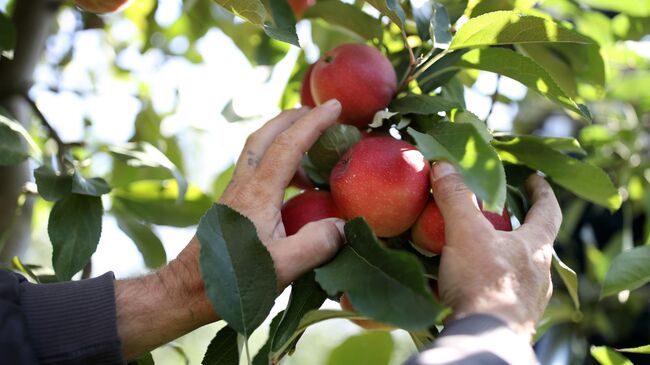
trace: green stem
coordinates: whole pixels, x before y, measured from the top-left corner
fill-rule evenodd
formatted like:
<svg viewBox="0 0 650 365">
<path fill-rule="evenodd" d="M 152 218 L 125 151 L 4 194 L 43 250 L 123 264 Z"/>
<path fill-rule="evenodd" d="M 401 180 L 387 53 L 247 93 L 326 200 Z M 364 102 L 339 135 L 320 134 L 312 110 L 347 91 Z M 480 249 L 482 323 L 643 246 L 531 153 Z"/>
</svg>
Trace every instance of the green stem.
<svg viewBox="0 0 650 365">
<path fill-rule="evenodd" d="M 445 56 L 449 54 L 454 51 L 444 50 L 431 58 L 427 61 L 414 72 L 413 77 L 414 78 L 418 78 L 421 74 L 438 61 Z"/>
</svg>

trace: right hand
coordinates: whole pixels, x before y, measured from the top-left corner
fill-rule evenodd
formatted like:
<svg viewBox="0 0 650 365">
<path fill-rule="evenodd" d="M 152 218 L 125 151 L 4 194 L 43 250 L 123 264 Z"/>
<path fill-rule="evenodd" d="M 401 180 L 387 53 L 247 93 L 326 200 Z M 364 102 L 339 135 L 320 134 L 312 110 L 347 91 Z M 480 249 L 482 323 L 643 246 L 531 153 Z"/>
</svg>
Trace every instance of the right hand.
<svg viewBox="0 0 650 365">
<path fill-rule="evenodd" d="M 459 173 L 449 163 L 439 162 L 433 165 L 431 176 L 434 196 L 445 220 L 446 242 L 441 259 L 438 285 L 442 301 L 453 309 L 455 319 L 474 314 L 490 314 L 506 322 L 509 327 L 529 340 L 535 332 L 536 323 L 541 318 L 552 293 L 550 270 L 554 242 L 560 226 L 562 217 L 560 207 L 550 186 L 541 176 L 531 175 L 526 183 L 533 204 L 521 226 L 513 232 L 496 231 L 474 204 L 472 192 L 468 189 Z"/>
</svg>

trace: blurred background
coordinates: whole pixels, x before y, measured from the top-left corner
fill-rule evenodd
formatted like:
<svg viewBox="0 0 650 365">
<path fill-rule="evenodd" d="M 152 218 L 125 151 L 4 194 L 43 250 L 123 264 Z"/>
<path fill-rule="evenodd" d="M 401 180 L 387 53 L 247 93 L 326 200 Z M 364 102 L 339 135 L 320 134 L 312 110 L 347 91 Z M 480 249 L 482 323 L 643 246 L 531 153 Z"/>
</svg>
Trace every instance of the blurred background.
<svg viewBox="0 0 650 365">
<path fill-rule="evenodd" d="M 340 43 L 359 40 L 356 35 L 317 19 L 301 20 L 297 27 L 302 49 L 272 40 L 260 29 L 237 18 L 209 0 L 136 0 L 121 13 L 100 16 L 80 11 L 69 2 L 43 1 L 43 24 L 34 25 L 34 39 L 41 39 L 44 50 L 35 42 L 33 74 L 20 75 L 34 84 L 26 91 L 62 142 L 71 146 L 87 176 L 103 176 L 115 190 L 103 199 L 105 211 L 100 242 L 92 261 L 90 277 L 112 270 L 118 279 L 141 275 L 174 258 L 193 236 L 197 220 L 223 190 L 246 137 L 283 108 L 296 107 L 301 76 L 306 63 L 314 63 L 322 52 Z M 650 242 L 650 113 L 650 16 L 579 0 L 526 1 L 521 11 L 549 14 L 570 24 L 599 43 L 602 64 L 576 64 L 567 51 L 554 52 L 546 65 L 569 95 L 585 101 L 591 109 L 595 122 L 588 126 L 515 81 L 486 72 L 462 70 L 467 109 L 488 122 L 488 126 L 497 132 L 577 137 L 590 154 L 589 160 L 607 170 L 624 197 L 623 207 L 614 213 L 587 203 L 559 190 L 565 219 L 557 245 L 559 256 L 578 272 L 582 308 L 575 309 L 559 282 L 543 326 L 549 330 L 538 345 L 543 364 L 572 364 L 595 363 L 588 353 L 589 345 L 631 347 L 650 343 L 650 292 L 646 288 L 598 301 L 599 289 L 612 259 L 624 249 Z M 19 227 L 0 237 L 0 263 L 6 265 L 14 255 L 40 273 L 51 273 L 52 248 L 47 233 L 47 220 L 52 203 L 30 195 L 15 218 L 13 211 L 0 210 L 0 224 Z M 110 154 L 110 146 L 137 141 L 149 142 L 168 157 L 190 185 L 183 208 L 176 208 L 173 197 L 136 195 L 138 188 L 163 194 L 179 190 L 170 176 L 153 167 L 136 168 Z M 331 320 L 310 328 L 286 364 L 325 364 L 331 351 L 360 329 L 346 320 Z M 211 324 L 153 352 L 156 364 L 200 363 L 206 347 L 221 324 Z M 146 248 L 133 244 L 133 237 L 110 212 L 116 202 L 137 212 L 139 207 L 153 212 L 142 214 L 147 226 L 165 250 L 147 263 Z M 56 151 L 41 120 L 16 102 L 6 107 L 24 121 L 44 151 Z M 394 331 L 393 364 L 399 364 L 416 350 L 406 332 Z M 516 8 L 522 1 L 483 1 L 490 10 Z M 0 10 L 10 15 L 19 0 L 0 0 Z M 252 339 L 253 352 L 262 345 L 266 335 L 262 329 Z M 287 291 L 277 299 L 277 308 L 286 307 Z M 451 7 L 468 2 L 448 0 L 438 2 Z M 12 172 L 4 167 L 0 180 L 8 180 Z M 635 363 L 650 363 L 648 357 L 638 357 Z M 338 303 L 328 301 L 325 307 L 338 308 Z M 31 221 L 31 228 L 22 226 L 21 221 Z M 601 86 L 592 80 L 602 76 Z"/>
</svg>

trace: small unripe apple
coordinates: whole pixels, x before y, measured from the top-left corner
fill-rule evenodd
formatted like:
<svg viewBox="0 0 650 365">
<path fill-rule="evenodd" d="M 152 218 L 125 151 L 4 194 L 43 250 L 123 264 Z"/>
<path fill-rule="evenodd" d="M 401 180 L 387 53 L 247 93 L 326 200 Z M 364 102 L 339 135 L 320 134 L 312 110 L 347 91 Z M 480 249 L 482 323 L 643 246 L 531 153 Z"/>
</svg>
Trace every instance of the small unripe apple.
<svg viewBox="0 0 650 365">
<path fill-rule="evenodd" d="M 316 3 L 316 0 L 288 0 L 288 2 L 294 13 L 297 19 L 301 18 L 306 9 L 312 6 Z"/>
<path fill-rule="evenodd" d="M 312 96 L 310 83 L 311 76 L 314 66 L 312 63 L 306 71 L 303 78 L 300 91 L 301 106 L 307 106 L 312 108 L 316 106 L 316 104 Z"/>
<path fill-rule="evenodd" d="M 413 243 L 419 247 L 434 254 L 442 254 L 445 241 L 445 223 L 441 212 L 434 199 L 431 198 L 414 225 L 411 232 Z M 484 216 L 493 226 L 496 230 L 507 231 L 512 231 L 512 226 L 507 209 L 504 209 L 502 214 L 498 214 L 489 212 L 483 210 L 481 202 L 479 200 L 479 207 Z M 457 224 L 465 224 L 458 221 Z"/>
<path fill-rule="evenodd" d="M 130 2 L 130 0 L 75 0 L 76 7 L 77 6 L 85 11 L 99 14 L 115 12 L 120 10 L 126 7 Z"/>
<path fill-rule="evenodd" d="M 336 98 L 342 105 L 342 109 L 339 122 L 363 128 L 369 124 L 377 111 L 385 109 L 394 97 L 397 89 L 397 76 L 389 60 L 377 49 L 364 44 L 343 44 L 329 51 L 315 64 L 311 79 L 311 92 L 317 105 Z"/>
<path fill-rule="evenodd" d="M 380 330 L 389 331 L 394 330 L 397 328 L 390 326 L 378 322 L 370 320 L 351 320 L 352 322 L 365 329 L 372 330 Z M 348 296 L 345 294 L 343 294 L 340 299 L 339 303 L 342 310 L 355 313 L 357 312 L 353 307 L 349 300 Z"/>
<path fill-rule="evenodd" d="M 379 237 L 390 237 L 399 235 L 409 229 L 419 216 L 427 201 L 430 189 L 429 178 L 430 165 L 421 153 L 411 144 L 388 136 L 363 138 L 346 152 L 334 168 L 330 176 L 330 185 L 334 201 L 344 218 L 349 219 L 363 217 Z"/>
<path fill-rule="evenodd" d="M 281 210 L 281 215 L 287 237 L 299 231 L 305 225 L 311 222 L 333 217 L 341 217 L 339 211 L 335 205 L 330 193 L 326 191 L 308 190 L 286 201 Z"/>
</svg>

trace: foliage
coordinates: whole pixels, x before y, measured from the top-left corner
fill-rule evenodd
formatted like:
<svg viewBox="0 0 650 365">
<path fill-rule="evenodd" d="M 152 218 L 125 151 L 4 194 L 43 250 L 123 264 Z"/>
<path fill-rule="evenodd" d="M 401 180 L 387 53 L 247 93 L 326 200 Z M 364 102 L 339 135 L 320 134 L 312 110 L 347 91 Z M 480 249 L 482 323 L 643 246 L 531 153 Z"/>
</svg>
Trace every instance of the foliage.
<svg viewBox="0 0 650 365">
<path fill-rule="evenodd" d="M 637 344 L 624 342 L 635 333 L 635 320 L 647 313 L 648 291 L 643 285 L 650 280 L 647 246 L 650 242 L 650 98 L 648 62 L 624 42 L 639 40 L 650 32 L 650 5 L 647 1 L 561 0 L 529 1 L 431 0 L 418 3 L 393 0 L 373 0 L 344 3 L 337 0 L 320 0 L 297 20 L 286 0 L 187 1 L 174 21 L 165 23 L 156 18 L 159 4 L 152 0 L 140 0 L 119 15 L 100 17 L 63 6 L 83 24 L 76 33 L 95 26 L 108 31 L 124 20 L 137 29 L 136 40 L 105 39 L 116 54 L 126 53 L 135 42 L 141 55 L 154 50 L 168 58 L 179 57 L 198 64 L 204 60 L 198 45 L 213 27 L 228 36 L 253 66 L 275 67 L 293 47 L 313 41 L 321 53 L 343 42 L 361 42 L 377 46 L 391 60 L 401 82 L 399 92 L 372 131 L 387 132 L 414 143 L 429 160 L 445 159 L 455 165 L 488 210 L 500 211 L 504 205 L 521 221 L 529 204 L 522 180 L 531 170 L 543 172 L 558 191 L 565 217 L 553 263 L 559 274 L 555 293 L 539 331 L 555 337 L 554 328 L 568 323 L 591 348 L 591 355 L 602 364 L 626 363 L 626 359 L 607 346 L 635 352 Z M 142 103 L 128 144 L 64 143 L 46 122 L 27 131 L 5 111 L 0 109 L 0 166 L 11 166 L 32 158 L 38 198 L 52 203 L 47 229 L 54 251 L 51 264 L 59 280 L 69 280 L 88 265 L 99 241 L 105 216 L 112 216 L 135 244 L 149 268 L 161 267 L 168 259 L 156 226 L 189 227 L 198 224 L 202 271 L 211 303 L 228 323 L 209 346 L 203 363 L 237 363 L 243 349 L 236 333 L 248 337 L 267 318 L 277 291 L 273 263 L 250 221 L 223 205 L 212 205 L 225 188 L 233 172 L 232 166 L 214 181 L 212 192 L 204 192 L 185 178 L 186 164 L 192 158 L 175 137 L 160 128 L 165 114 L 152 107 L 151 87 L 141 80 L 137 97 Z M 419 347 L 427 345 L 445 312 L 429 290 L 429 280 L 437 277 L 437 261 L 413 249 L 407 236 L 379 241 L 362 219 L 346 224 L 347 245 L 334 260 L 293 283 L 288 308 L 272 322 L 269 340 L 253 361 L 257 364 L 275 363 L 292 353 L 306 327 L 333 318 L 373 319 L 409 330 Z M 496 92 L 490 96 L 492 104 L 511 104 L 519 107 L 513 131 L 494 131 L 473 113 L 464 93 L 487 71 L 517 81 L 532 91 L 522 100 L 511 100 Z M 303 166 L 318 187 L 327 188 L 327 177 L 335 161 L 360 137 L 359 132 L 340 125 L 326 132 L 304 159 Z M 354 356 L 364 347 L 379 358 L 372 363 L 387 363 L 392 347 L 390 337 L 379 331 L 348 339 L 332 353 L 329 363 L 359 363 Z M 309 63 L 301 51 L 280 101 L 282 108 L 294 107 L 298 100 L 300 81 Z M 0 53 L 9 59 L 16 42 L 10 8 L 0 10 Z M 318 310 L 327 296 L 335 297 L 346 291 L 358 313 Z M 547 120 L 560 117 L 572 132 L 555 138 L 543 136 Z M 76 50 L 71 45 L 63 58 L 42 60 L 46 66 L 62 72 Z M 596 234 L 598 217 L 617 223 L 603 238 Z M 108 159 L 111 171 L 101 176 L 92 176 L 100 158 Z M 128 78 L 133 71 L 115 63 L 114 78 Z M 310 23 L 310 32 L 296 32 L 296 21 Z M 182 52 L 172 46 L 181 37 L 188 43 Z M 586 362 L 586 348 L 572 362 Z M 17 261 L 23 273 L 32 269 Z M 0 249 L 5 235 L 0 231 Z"/>
</svg>

